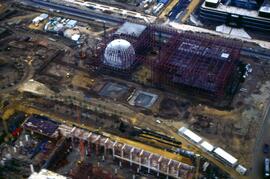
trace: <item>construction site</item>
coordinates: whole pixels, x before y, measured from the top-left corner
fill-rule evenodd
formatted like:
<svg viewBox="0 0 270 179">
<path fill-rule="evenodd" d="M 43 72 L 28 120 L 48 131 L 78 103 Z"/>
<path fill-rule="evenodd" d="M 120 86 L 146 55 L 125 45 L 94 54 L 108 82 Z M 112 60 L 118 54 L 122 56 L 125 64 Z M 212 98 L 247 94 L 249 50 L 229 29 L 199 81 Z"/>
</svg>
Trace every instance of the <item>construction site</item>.
<svg viewBox="0 0 270 179">
<path fill-rule="evenodd" d="M 1 3 L 0 10 L 0 93 L 1 104 L 0 144 L 0 178 L 34 178 L 38 175 L 53 174 L 66 178 L 82 179 L 101 178 L 211 178 L 249 178 L 253 166 L 254 148 L 257 143 L 256 138 L 260 133 L 260 128 L 268 116 L 268 102 L 270 98 L 270 61 L 259 56 L 255 57 L 248 54 L 247 50 L 252 48 L 267 52 L 270 50 L 253 43 L 219 36 L 212 34 L 181 30 L 158 24 L 145 22 L 138 19 L 131 21 L 112 21 L 108 23 L 102 20 L 91 20 L 72 14 L 60 13 L 65 10 L 56 10 L 31 7 L 36 1 L 27 1 L 23 3 L 11 2 Z M 230 161 L 226 161 L 223 156 L 229 156 Z"/>
<path fill-rule="evenodd" d="M 167 89 L 166 86 L 177 88 L 188 89 L 189 92 L 192 91 L 210 96 L 212 95 L 215 99 L 226 96 L 234 95 L 244 71 L 241 67 L 239 59 L 241 46 L 240 42 L 191 33 L 183 32 L 180 33 L 171 29 L 162 29 L 162 27 L 149 26 L 126 22 L 114 33 L 109 35 L 104 42 L 98 44 L 98 59 L 102 59 L 96 64 L 104 71 L 108 71 L 109 74 L 113 74 L 121 76 L 122 72 L 127 79 L 129 74 L 133 80 L 148 86 L 153 86 Z"/>
</svg>

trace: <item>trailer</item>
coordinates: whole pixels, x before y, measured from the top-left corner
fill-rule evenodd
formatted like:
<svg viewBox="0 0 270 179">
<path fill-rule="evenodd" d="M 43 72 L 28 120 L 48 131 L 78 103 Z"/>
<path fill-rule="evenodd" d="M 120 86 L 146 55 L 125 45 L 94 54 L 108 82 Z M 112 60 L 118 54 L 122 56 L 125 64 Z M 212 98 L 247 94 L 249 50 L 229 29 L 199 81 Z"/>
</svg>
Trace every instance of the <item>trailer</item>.
<svg viewBox="0 0 270 179">
<path fill-rule="evenodd" d="M 247 171 L 247 170 L 244 166 L 240 165 L 238 165 L 235 170 L 241 175 L 246 175 Z"/>
<path fill-rule="evenodd" d="M 202 141 L 202 138 L 190 130 L 184 127 L 182 127 L 178 130 L 178 134 L 181 135 L 195 143 L 198 144 Z"/>
<path fill-rule="evenodd" d="M 211 144 L 205 141 L 203 141 L 200 145 L 201 148 L 206 151 L 210 153 L 214 150 L 214 146 Z"/>
<path fill-rule="evenodd" d="M 216 157 L 222 162 L 232 167 L 235 167 L 237 165 L 238 161 L 237 159 L 230 154 L 225 151 L 219 147 L 217 147 L 213 152 Z"/>
</svg>

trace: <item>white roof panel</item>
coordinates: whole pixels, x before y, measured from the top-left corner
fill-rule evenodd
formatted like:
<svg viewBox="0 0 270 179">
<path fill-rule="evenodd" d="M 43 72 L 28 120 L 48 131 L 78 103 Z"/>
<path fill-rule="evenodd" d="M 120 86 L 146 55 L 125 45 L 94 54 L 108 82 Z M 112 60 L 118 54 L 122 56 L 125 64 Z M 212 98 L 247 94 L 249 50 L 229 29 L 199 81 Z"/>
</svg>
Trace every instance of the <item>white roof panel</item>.
<svg viewBox="0 0 270 179">
<path fill-rule="evenodd" d="M 77 23 L 77 21 L 75 20 L 69 20 L 66 25 L 66 26 L 75 27 Z"/>
<path fill-rule="evenodd" d="M 244 175 L 247 171 L 247 170 L 244 166 L 240 165 L 239 164 L 236 168 L 236 171 L 240 173 L 242 175 Z"/>
<path fill-rule="evenodd" d="M 42 13 L 39 17 L 43 19 L 44 19 L 48 18 L 48 14 Z"/>
<path fill-rule="evenodd" d="M 208 3 L 211 3 L 216 4 L 220 1 L 218 0 L 204 0 Z"/>
<path fill-rule="evenodd" d="M 183 133 L 187 128 L 186 127 L 182 127 L 178 129 L 179 134 L 180 133 Z"/>
<path fill-rule="evenodd" d="M 36 17 L 31 21 L 34 23 L 39 23 L 41 20 L 39 16 L 37 17 Z"/>
<path fill-rule="evenodd" d="M 237 163 L 238 160 L 230 154 L 225 151 L 222 149 L 218 147 L 218 148 L 215 149 L 214 152 L 216 154 L 222 158 L 226 161 L 233 165 Z"/>
<path fill-rule="evenodd" d="M 213 151 L 214 147 L 214 146 L 209 143 L 205 141 L 201 143 L 201 147 L 206 150 L 210 152 Z"/>
<path fill-rule="evenodd" d="M 132 35 L 138 37 L 139 37 L 146 28 L 146 26 L 145 25 L 137 24 L 129 22 L 125 22 L 115 33 L 116 34 L 121 34 Z"/>
<path fill-rule="evenodd" d="M 48 14 L 47 14 L 44 13 L 40 15 L 36 17 L 31 21 L 33 22 L 39 22 L 45 20 L 47 17 L 48 19 Z"/>
<path fill-rule="evenodd" d="M 183 127 L 179 129 L 179 132 L 183 134 L 184 135 L 189 138 L 196 143 L 198 143 L 203 139 L 196 134 L 190 130 L 184 127 Z"/>
<path fill-rule="evenodd" d="M 229 13 L 230 14 L 243 16 L 256 18 L 265 19 L 269 20 L 269 19 L 262 17 L 258 15 L 258 11 L 254 10 L 249 10 L 242 8 L 240 8 L 232 6 L 225 5 L 221 3 L 220 2 L 217 8 L 216 8 L 205 6 L 205 1 L 202 5 L 203 8 L 210 9 L 214 11 L 220 11 L 225 13 Z"/>
<path fill-rule="evenodd" d="M 260 12 L 269 13 L 270 13 L 270 6 L 261 6 L 259 10 Z"/>
<path fill-rule="evenodd" d="M 229 54 L 227 53 L 222 53 L 221 56 L 223 58 L 228 58 L 229 56 Z"/>
</svg>

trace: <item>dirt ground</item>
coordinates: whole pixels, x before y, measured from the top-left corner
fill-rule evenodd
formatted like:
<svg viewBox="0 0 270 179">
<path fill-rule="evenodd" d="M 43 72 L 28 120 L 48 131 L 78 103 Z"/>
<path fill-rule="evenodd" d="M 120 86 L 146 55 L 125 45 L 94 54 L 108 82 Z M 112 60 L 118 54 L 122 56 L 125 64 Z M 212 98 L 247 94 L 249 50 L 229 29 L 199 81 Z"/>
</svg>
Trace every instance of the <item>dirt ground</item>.
<svg viewBox="0 0 270 179">
<path fill-rule="evenodd" d="M 245 58 L 241 59 L 246 63 L 250 63 L 253 69 L 253 71 L 241 86 L 241 90 L 234 96 L 230 110 L 225 110 L 217 109 L 207 104 L 200 104 L 182 96 L 181 94 L 173 94 L 144 86 L 128 81 L 109 76 L 105 76 L 101 74 L 97 77 L 92 75 L 86 60 L 82 61 L 80 65 L 75 65 L 77 57 L 75 55 L 82 49 L 76 48 L 72 48 L 72 43 L 67 46 L 67 42 L 63 40 L 55 42 L 49 42 L 48 47 L 39 47 L 39 51 L 45 48 L 54 49 L 59 48 L 67 50 L 64 56 L 45 67 L 44 73 L 34 76 L 35 80 L 43 83 L 51 88 L 55 87 L 64 94 L 71 96 L 73 91 L 77 91 L 82 97 L 87 92 L 91 95 L 97 95 L 97 98 L 92 100 L 95 102 L 100 100 L 101 105 L 108 105 L 108 111 L 115 107 L 110 104 L 121 105 L 116 108 L 122 110 L 122 114 L 134 114 L 134 119 L 129 119 L 135 124 L 137 115 L 141 116 L 140 111 L 154 118 L 159 117 L 159 119 L 167 125 L 172 126 L 172 130 L 182 126 L 186 126 L 203 137 L 215 146 L 220 146 L 230 153 L 239 158 L 241 163 L 248 167 L 250 166 L 251 156 L 256 135 L 260 125 L 265 107 L 270 98 L 270 64 L 261 60 L 257 60 Z M 158 100 L 154 104 L 150 109 L 146 110 L 128 105 L 127 99 L 133 91 L 129 91 L 129 95 L 124 95 L 125 99 L 107 99 L 98 96 L 98 92 L 107 81 L 115 81 L 126 84 L 131 89 L 144 89 L 159 96 Z M 34 49 L 33 52 L 26 54 L 29 56 L 38 56 L 32 59 L 33 63 L 41 59 L 43 53 L 47 53 L 43 56 L 48 57 L 48 51 L 37 53 L 38 49 Z M 31 36 L 33 42 L 27 42 L 32 46 L 36 44 L 34 40 L 47 36 L 43 35 L 32 33 Z M 16 48 L 28 48 L 24 46 L 26 42 L 15 43 Z M 29 16 L 23 16 L 22 20 L 23 24 L 30 21 L 23 19 Z M 154 125 L 156 123 L 151 121 L 148 126 Z M 145 72 L 144 76 L 150 76 Z M 24 24 L 27 28 L 29 24 Z M 157 128 L 161 128 L 157 123 Z"/>
<path fill-rule="evenodd" d="M 241 86 L 242 89 L 246 89 L 245 92 L 238 91 L 234 98 L 231 106 L 233 110 L 220 110 L 204 105 L 193 106 L 189 108 L 190 116 L 185 122 L 187 124 L 197 133 L 203 136 L 213 144 L 221 147 L 235 156 L 240 159 L 240 162 L 249 167 L 251 163 L 251 156 L 257 134 L 261 123 L 265 108 L 270 98 L 270 76 L 269 74 L 270 64 L 262 61 L 254 62 L 253 61 L 244 59 L 246 63 L 250 63 L 252 65 L 253 71 Z"/>
</svg>

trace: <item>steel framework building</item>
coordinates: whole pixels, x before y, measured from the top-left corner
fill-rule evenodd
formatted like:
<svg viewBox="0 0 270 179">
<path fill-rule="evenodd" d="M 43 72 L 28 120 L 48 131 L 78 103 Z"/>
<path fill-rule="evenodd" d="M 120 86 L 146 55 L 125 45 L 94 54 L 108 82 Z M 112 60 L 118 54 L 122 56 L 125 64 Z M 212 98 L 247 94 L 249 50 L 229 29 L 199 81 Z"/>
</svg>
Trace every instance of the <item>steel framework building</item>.
<svg viewBox="0 0 270 179">
<path fill-rule="evenodd" d="M 142 25 L 138 33 L 136 30 L 122 30 L 128 26 L 124 24 L 120 29 L 112 34 L 101 43 L 99 54 L 99 59 L 103 59 L 104 50 L 107 43 L 119 38 L 124 39 L 131 43 L 135 50 L 137 64 L 142 63 L 151 67 L 152 73 L 152 85 L 163 87 L 172 86 L 179 88 L 188 88 L 190 90 L 203 93 L 214 97 L 226 95 L 227 88 L 235 76 L 239 61 L 241 42 L 217 37 L 204 34 L 200 34 L 189 32 L 179 32 L 173 29 L 162 26 L 154 25 Z M 154 61 L 147 58 L 147 54 L 154 49 L 158 49 L 158 55 Z M 124 72 L 132 73 L 134 70 L 134 65 Z M 132 29 L 133 23 L 128 23 L 130 29 Z M 109 68 L 114 71 L 119 71 L 119 69 Z"/>
<path fill-rule="evenodd" d="M 237 67 L 240 51 L 240 44 L 233 41 L 212 37 L 191 33 L 178 33 L 173 36 L 169 45 L 162 49 L 163 53 L 157 69 L 157 75 L 159 75 L 158 82 L 162 84 L 178 85 L 185 88 L 190 88 L 191 87 L 195 90 L 200 90 L 201 92 L 205 92 L 211 95 L 220 96 L 225 95 L 226 87 L 232 78 Z"/>
</svg>

